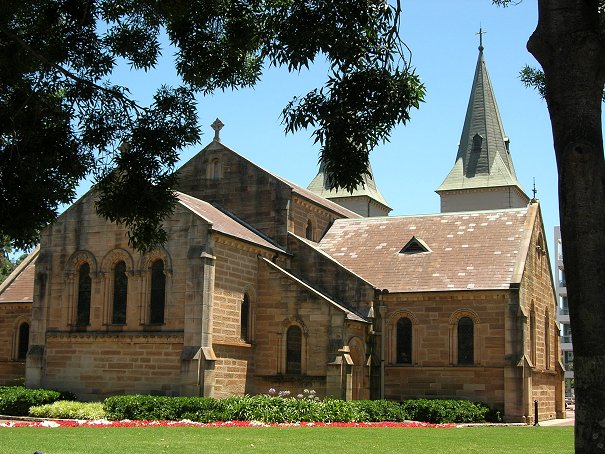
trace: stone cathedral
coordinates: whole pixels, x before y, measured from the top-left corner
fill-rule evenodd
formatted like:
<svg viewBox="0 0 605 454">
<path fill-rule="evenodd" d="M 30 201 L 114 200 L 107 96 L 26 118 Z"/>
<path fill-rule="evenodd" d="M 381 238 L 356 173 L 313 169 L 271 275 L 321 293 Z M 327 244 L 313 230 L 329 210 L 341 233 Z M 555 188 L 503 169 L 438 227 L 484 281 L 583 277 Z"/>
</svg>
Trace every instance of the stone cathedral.
<svg viewBox="0 0 605 454">
<path fill-rule="evenodd" d="M 555 296 L 539 202 L 527 196 L 518 182 L 481 46 L 455 164 L 437 191 L 441 199 L 441 213 L 416 216 L 388 216 L 390 209 L 371 174 L 355 193 L 331 191 L 326 185 L 323 167 L 306 189 L 264 169 L 220 142 L 220 122 L 215 123 L 215 139 L 179 169 L 178 206 L 165 225 L 169 240 L 162 248 L 141 256 L 128 247 L 124 229 L 95 215 L 95 190 L 88 192 L 42 232 L 40 245 L 0 287 L 0 384 L 12 383 L 23 375 L 27 386 L 70 390 L 83 399 L 98 399 L 113 394 L 136 393 L 217 397 L 268 392 L 269 387 L 298 393 L 313 388 L 319 395 L 348 399 L 460 398 L 481 401 L 500 410 L 506 420 L 532 422 L 534 401 L 538 400 L 540 418 L 563 417 L 563 369 L 560 360 Z"/>
</svg>

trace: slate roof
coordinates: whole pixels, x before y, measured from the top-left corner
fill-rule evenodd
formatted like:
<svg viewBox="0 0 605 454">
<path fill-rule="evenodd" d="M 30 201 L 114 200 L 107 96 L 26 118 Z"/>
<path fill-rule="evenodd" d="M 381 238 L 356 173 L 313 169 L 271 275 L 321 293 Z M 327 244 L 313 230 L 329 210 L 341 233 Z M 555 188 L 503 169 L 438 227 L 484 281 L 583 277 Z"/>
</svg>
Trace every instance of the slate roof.
<svg viewBox="0 0 605 454">
<path fill-rule="evenodd" d="M 483 47 L 480 47 L 474 78 L 459 146 L 454 166 L 436 192 L 452 190 L 508 186 L 516 186 L 524 193 L 517 179 L 509 149 L 508 139 L 505 134 L 483 54 Z"/>
<path fill-rule="evenodd" d="M 0 286 L 0 303 L 33 302 L 33 294 L 35 271 L 35 262 L 39 252 L 39 247 L 36 247 L 23 261 L 7 278 Z"/>
<path fill-rule="evenodd" d="M 233 215 L 229 215 L 209 203 L 186 194 L 177 192 L 178 200 L 180 204 L 210 224 L 212 230 L 252 244 L 280 252 L 284 252 L 284 250 L 276 245 L 268 238 L 240 221 Z"/>
<path fill-rule="evenodd" d="M 385 207 L 390 211 L 391 210 L 378 188 L 373 177 L 373 173 L 370 164 L 368 169 L 370 173 L 363 176 L 363 185 L 359 186 L 351 193 L 345 190 L 330 189 L 325 171 L 325 166 L 322 161 L 317 175 L 308 186 L 307 189 L 320 196 L 327 199 L 361 197 L 365 196 L 377 202 Z"/>
<path fill-rule="evenodd" d="M 379 289 L 388 289 L 391 293 L 483 289 L 509 289 L 512 283 L 519 282 L 524 265 L 530 236 L 538 205 L 536 204 L 525 208 L 416 216 L 406 216 L 337 220 L 319 243 L 320 248 L 348 269 L 359 275 Z M 405 254 L 399 252 L 414 237 L 428 246 L 430 252 Z"/>
</svg>

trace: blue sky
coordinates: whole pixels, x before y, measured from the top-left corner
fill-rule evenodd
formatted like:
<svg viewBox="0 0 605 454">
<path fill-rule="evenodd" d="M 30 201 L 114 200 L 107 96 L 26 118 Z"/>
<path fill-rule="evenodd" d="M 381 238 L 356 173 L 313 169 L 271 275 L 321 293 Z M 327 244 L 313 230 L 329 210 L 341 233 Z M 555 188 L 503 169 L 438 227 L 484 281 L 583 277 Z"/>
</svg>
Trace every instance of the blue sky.
<svg viewBox="0 0 605 454">
<path fill-rule="evenodd" d="M 552 243 L 553 227 L 559 223 L 556 172 L 550 125 L 546 105 L 535 91 L 524 87 L 519 79 L 519 71 L 526 64 L 537 65 L 526 49 L 526 43 L 537 22 L 536 0 L 526 0 L 514 7 L 500 8 L 491 5 L 491 0 L 403 0 L 402 37 L 412 53 L 412 63 L 427 88 L 427 96 L 420 109 L 412 112 L 412 120 L 406 125 L 400 125 L 393 131 L 391 141 L 374 150 L 371 157 L 375 180 L 384 197 L 393 209 L 391 215 L 407 215 L 439 212 L 439 198 L 435 191 L 454 164 L 478 54 L 479 26 L 484 29 L 484 54 L 506 134 L 511 139 L 511 153 L 519 181 L 530 197 L 534 178 L 542 208 L 551 257 L 554 251 Z M 218 116 L 225 125 L 220 135 L 223 143 L 261 166 L 301 186 L 307 186 L 316 175 L 319 146 L 313 144 L 309 130 L 286 136 L 280 121 L 281 110 L 293 96 L 305 94 L 325 81 L 326 67 L 320 64 L 307 71 L 290 74 L 284 69 L 269 68 L 256 88 L 216 94 L 199 98 L 199 115 L 204 133 L 201 146 L 185 150 L 182 156 L 183 163 L 213 139 L 213 132 L 209 126 Z M 131 73 L 125 68 L 117 81 L 129 85 L 136 100 L 147 103 L 157 85 L 178 83 L 169 57 L 158 69 L 147 74 Z"/>
</svg>

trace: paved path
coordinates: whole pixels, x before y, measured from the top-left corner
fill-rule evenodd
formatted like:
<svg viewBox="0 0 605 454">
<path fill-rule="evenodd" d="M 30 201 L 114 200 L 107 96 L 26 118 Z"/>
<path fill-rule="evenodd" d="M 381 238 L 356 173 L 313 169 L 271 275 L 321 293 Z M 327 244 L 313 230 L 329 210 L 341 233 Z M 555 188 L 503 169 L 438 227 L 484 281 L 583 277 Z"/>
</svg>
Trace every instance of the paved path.
<svg viewBox="0 0 605 454">
<path fill-rule="evenodd" d="M 540 421 L 539 426 L 575 426 L 575 411 L 567 409 L 566 412 L 566 419 L 556 419 L 545 421 Z"/>
</svg>

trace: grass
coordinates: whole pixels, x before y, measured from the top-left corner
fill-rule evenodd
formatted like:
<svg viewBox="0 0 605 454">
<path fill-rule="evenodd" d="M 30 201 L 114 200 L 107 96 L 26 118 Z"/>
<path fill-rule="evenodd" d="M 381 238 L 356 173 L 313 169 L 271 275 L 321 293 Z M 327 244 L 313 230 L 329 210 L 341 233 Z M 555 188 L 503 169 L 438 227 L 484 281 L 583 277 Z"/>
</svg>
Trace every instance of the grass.
<svg viewBox="0 0 605 454">
<path fill-rule="evenodd" d="M 504 453 L 561 454 L 573 452 L 573 427 L 484 427 L 440 429 L 388 428 L 297 428 L 261 427 L 257 428 L 227 427 L 212 428 L 180 427 L 149 427 L 140 428 L 0 428 L 0 448 L 3 454 L 31 454 L 37 451 L 47 454 L 108 454 L 205 453 L 286 453 L 290 452 L 319 454 L 326 453 L 366 454 L 370 452 L 393 453 L 397 452 L 416 453 Z"/>
</svg>

